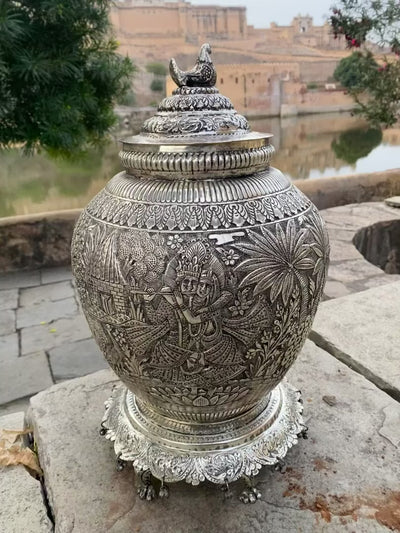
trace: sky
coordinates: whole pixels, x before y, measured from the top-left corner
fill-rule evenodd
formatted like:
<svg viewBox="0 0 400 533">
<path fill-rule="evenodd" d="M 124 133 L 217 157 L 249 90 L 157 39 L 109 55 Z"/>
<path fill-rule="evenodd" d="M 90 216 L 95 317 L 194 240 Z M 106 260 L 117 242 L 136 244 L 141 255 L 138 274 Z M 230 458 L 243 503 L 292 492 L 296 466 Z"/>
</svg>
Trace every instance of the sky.
<svg viewBox="0 0 400 533">
<path fill-rule="evenodd" d="M 248 23 L 256 27 L 261 28 L 269 27 L 271 22 L 275 22 L 280 25 L 288 25 L 294 17 L 299 14 L 305 15 L 308 14 L 314 17 L 314 23 L 318 25 L 323 23 L 330 14 L 330 7 L 335 4 L 335 0 L 246 0 L 190 0 L 195 4 L 211 4 L 233 6 L 237 5 L 247 7 L 247 19 Z"/>
</svg>

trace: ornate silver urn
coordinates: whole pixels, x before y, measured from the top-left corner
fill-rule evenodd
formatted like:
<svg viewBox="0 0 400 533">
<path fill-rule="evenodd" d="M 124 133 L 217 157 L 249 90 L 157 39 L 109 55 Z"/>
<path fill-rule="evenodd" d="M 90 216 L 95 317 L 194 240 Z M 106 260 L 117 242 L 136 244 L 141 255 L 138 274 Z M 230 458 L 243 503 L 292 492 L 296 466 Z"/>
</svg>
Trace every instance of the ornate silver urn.
<svg viewBox="0 0 400 533">
<path fill-rule="evenodd" d="M 145 122 L 140 135 L 123 140 L 120 155 L 123 168 L 89 204 L 78 220 L 73 237 L 72 264 L 81 303 L 96 341 L 123 384 L 107 403 L 101 432 L 113 442 L 119 463 L 132 462 L 136 470 L 144 473 L 140 496 L 150 499 L 154 496 L 149 473 L 162 481 L 160 495 L 168 494 L 164 483 L 184 480 L 195 485 L 205 480 L 224 485 L 239 478 L 256 476 L 262 466 L 279 463 L 304 430 L 300 394 L 283 380 L 307 338 L 324 286 L 329 254 L 328 236 L 316 207 L 279 171 L 269 166 L 274 151 L 269 134 L 251 132 L 246 119 L 235 111 L 230 101 L 215 88 L 216 73 L 210 58 L 210 45 L 203 45 L 195 68 L 183 73 L 172 59 L 170 70 L 178 88 L 160 103 L 157 114 Z M 260 495 L 254 487 L 242 496 L 245 501 L 254 501 Z"/>
</svg>

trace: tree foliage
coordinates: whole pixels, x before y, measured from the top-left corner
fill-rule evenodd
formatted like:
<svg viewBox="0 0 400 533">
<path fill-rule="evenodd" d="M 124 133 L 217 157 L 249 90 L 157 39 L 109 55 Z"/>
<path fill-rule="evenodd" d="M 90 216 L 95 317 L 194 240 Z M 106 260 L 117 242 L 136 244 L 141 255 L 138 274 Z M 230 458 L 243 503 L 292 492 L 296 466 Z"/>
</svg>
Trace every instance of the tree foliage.
<svg viewBox="0 0 400 533">
<path fill-rule="evenodd" d="M 353 54 L 342 59 L 336 68 L 334 74 L 335 80 L 340 82 L 345 88 L 363 91 L 369 87 L 367 83 L 371 72 L 375 72 L 378 67 L 378 65 L 370 52 L 363 54 L 358 51 L 351 53 Z"/>
<path fill-rule="evenodd" d="M 330 22 L 335 36 L 344 35 L 348 48 L 359 50 L 346 65 L 343 59 L 340 66 L 344 64 L 342 71 L 351 65 L 356 69 L 353 76 L 344 77 L 351 84 L 346 86 L 358 105 L 356 112 L 362 115 L 372 124 L 376 126 L 380 125 L 391 126 L 399 120 L 400 98 L 400 3 L 396 0 L 341 0 L 333 10 Z M 372 44 L 380 46 L 382 51 L 378 59 L 378 63 L 374 61 L 371 49 Z"/>
<path fill-rule="evenodd" d="M 151 62 L 146 65 L 146 68 L 147 72 L 160 76 L 166 76 L 167 74 L 167 70 L 166 66 L 162 63 L 158 62 Z"/>
<path fill-rule="evenodd" d="M 160 92 L 164 91 L 164 84 L 163 80 L 159 79 L 155 79 L 151 81 L 150 89 L 154 92 Z"/>
<path fill-rule="evenodd" d="M 0 0 L 0 146 L 22 145 L 28 150 L 42 148 L 51 153 L 69 155 L 84 151 L 90 144 L 100 144 L 115 121 L 113 110 L 114 103 L 130 89 L 134 66 L 129 58 L 116 54 L 118 44 L 111 34 L 108 13 L 110 2 L 105 0 Z"/>
</svg>

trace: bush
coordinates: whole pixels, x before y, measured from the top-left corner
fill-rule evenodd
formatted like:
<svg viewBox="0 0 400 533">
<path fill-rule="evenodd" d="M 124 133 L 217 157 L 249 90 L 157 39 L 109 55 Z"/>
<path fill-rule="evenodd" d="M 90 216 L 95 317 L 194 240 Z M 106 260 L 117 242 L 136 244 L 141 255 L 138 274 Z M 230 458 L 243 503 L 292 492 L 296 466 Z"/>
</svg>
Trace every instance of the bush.
<svg viewBox="0 0 400 533">
<path fill-rule="evenodd" d="M 154 92 L 160 92 L 164 91 L 164 81 L 160 79 L 155 79 L 151 82 L 150 89 Z"/>
<path fill-rule="evenodd" d="M 348 48 L 358 50 L 358 55 L 353 54 L 347 61 L 343 60 L 339 66 L 344 71 L 338 73 L 341 82 L 345 85 L 357 104 L 356 112 L 362 115 L 374 126 L 390 126 L 396 123 L 400 117 L 400 38 L 399 34 L 400 16 L 400 3 L 396 0 L 337 0 L 337 4 L 330 19 L 330 23 L 335 37 L 343 34 Z M 372 42 L 381 46 L 382 51 L 390 49 L 391 54 L 385 56 L 379 65 L 374 64 L 371 46 Z M 355 72 L 350 71 L 354 66 Z"/>
<path fill-rule="evenodd" d="M 119 105 L 130 106 L 134 106 L 136 103 L 136 96 L 132 89 L 130 89 L 125 95 L 120 98 L 119 97 L 118 103 Z"/>
<path fill-rule="evenodd" d="M 160 76 L 166 76 L 168 71 L 165 65 L 161 63 L 157 62 L 154 62 L 147 64 L 146 67 L 147 72 Z"/>
</svg>

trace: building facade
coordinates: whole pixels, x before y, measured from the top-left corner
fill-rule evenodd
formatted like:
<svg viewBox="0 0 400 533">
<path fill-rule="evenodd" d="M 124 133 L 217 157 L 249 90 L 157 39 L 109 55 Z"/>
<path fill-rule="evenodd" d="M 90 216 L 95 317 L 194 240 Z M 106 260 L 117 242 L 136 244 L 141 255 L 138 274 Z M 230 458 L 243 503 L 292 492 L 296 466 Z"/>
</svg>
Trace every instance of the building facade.
<svg viewBox="0 0 400 533">
<path fill-rule="evenodd" d="M 205 6 L 195 5 L 185 1 L 173 2 L 167 2 L 152 0 L 128 0 L 116 2 L 111 8 L 111 20 L 118 33 L 121 32 L 125 35 L 133 35 L 137 37 L 175 37 L 182 38 L 187 42 L 191 42 L 194 36 L 209 39 L 245 39 L 247 30 L 246 7 L 226 7 L 214 5 Z"/>
</svg>

